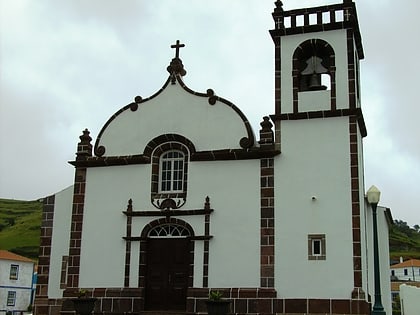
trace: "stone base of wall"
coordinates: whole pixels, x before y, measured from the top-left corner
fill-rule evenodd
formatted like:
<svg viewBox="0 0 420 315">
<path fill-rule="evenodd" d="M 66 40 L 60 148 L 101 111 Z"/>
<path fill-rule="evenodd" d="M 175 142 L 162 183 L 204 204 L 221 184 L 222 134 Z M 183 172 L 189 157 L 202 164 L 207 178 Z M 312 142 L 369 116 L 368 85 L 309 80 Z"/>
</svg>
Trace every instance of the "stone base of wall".
<svg viewBox="0 0 420 315">
<path fill-rule="evenodd" d="M 205 303 L 211 290 L 215 291 L 219 291 L 223 294 L 223 298 L 231 301 L 230 308 L 230 313 L 237 315 L 243 314 L 252 315 L 271 315 L 275 314 L 290 315 L 317 315 L 321 314 L 328 315 L 366 315 L 370 314 L 370 304 L 363 300 L 310 299 L 286 299 L 278 298 L 276 290 L 269 288 L 189 288 L 187 294 L 187 302 L 186 311 L 182 314 L 207 314 L 206 304 Z M 117 289 L 96 288 L 90 290 L 90 296 L 98 299 L 95 304 L 94 315 L 134 315 L 152 313 L 144 311 L 144 289 L 125 288 Z M 75 292 L 65 291 L 65 297 L 62 299 L 37 299 L 34 308 L 34 315 L 74 315 L 73 305 L 70 299 L 76 297 Z"/>
<path fill-rule="evenodd" d="M 307 315 L 315 314 L 342 315 L 366 315 L 370 314 L 370 304 L 363 300 L 345 300 L 323 299 L 283 299 L 277 297 L 277 293 L 274 289 L 266 288 L 214 288 L 212 289 L 192 288 L 188 290 L 187 307 L 187 314 L 206 314 L 207 312 L 205 301 L 206 301 L 211 290 L 222 292 L 223 298 L 231 300 L 230 308 L 231 314 L 237 314 L 258 315 L 262 314 Z"/>
</svg>

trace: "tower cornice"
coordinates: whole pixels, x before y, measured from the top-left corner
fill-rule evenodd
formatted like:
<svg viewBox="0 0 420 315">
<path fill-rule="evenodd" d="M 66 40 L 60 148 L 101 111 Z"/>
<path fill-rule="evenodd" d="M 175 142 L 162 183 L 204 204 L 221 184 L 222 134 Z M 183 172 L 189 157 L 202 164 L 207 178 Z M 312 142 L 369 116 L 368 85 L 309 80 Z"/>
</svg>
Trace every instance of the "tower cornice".
<svg viewBox="0 0 420 315">
<path fill-rule="evenodd" d="M 364 54 L 361 36 L 355 4 L 349 0 L 339 4 L 329 5 L 285 11 L 277 6 L 272 14 L 275 23 L 275 27 L 270 33 L 275 43 L 279 43 L 280 37 L 284 36 L 317 32 L 329 31 L 329 30 L 352 29 L 354 33 L 354 37 L 358 54 L 360 59 L 364 59 Z"/>
</svg>

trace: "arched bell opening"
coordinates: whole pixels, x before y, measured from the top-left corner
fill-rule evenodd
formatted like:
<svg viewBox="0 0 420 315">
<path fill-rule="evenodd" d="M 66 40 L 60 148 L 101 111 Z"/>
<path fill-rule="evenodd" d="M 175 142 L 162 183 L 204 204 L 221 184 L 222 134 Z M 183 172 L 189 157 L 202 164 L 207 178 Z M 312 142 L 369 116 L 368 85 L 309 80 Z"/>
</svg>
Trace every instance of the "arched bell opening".
<svg viewBox="0 0 420 315">
<path fill-rule="evenodd" d="M 294 111 L 298 112 L 298 92 L 321 91 L 331 91 L 331 100 L 335 99 L 336 92 L 335 88 L 336 84 L 335 79 L 335 73 L 336 69 L 335 64 L 335 54 L 331 45 L 322 39 L 310 39 L 300 44 L 296 49 L 293 56 L 293 80 L 294 102 Z M 331 108 L 335 105 L 331 101 Z"/>
</svg>

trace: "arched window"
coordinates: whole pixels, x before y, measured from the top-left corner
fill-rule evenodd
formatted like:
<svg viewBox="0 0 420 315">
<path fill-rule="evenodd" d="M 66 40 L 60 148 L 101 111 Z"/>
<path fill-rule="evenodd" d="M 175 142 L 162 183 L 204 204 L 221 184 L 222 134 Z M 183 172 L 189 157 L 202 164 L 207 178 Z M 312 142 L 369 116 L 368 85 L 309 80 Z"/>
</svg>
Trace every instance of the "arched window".
<svg viewBox="0 0 420 315">
<path fill-rule="evenodd" d="M 157 145 L 150 153 L 152 165 L 151 188 L 151 201 L 154 206 L 161 210 L 178 209 L 184 205 L 186 201 L 187 193 L 188 163 L 190 154 L 189 147 L 183 143 L 176 141 L 168 141 Z M 154 140 L 150 145 L 156 145 L 157 140 Z M 169 136 L 165 136 L 162 140 L 168 140 Z"/>
<path fill-rule="evenodd" d="M 165 224 L 159 225 L 150 230 L 148 234 L 148 237 L 167 237 L 165 238 L 172 237 L 186 237 L 191 236 L 190 232 L 187 228 L 180 225 L 167 223 L 169 224 Z"/>
<path fill-rule="evenodd" d="M 294 59 L 296 63 L 294 67 L 298 74 L 298 90 L 302 92 L 303 91 L 331 90 L 331 75 L 333 71 L 334 62 L 335 58 L 333 49 L 328 43 L 320 39 L 312 39 L 304 42 L 297 48 L 294 54 Z"/>
<path fill-rule="evenodd" d="M 185 157 L 183 152 L 179 151 L 169 151 L 161 155 L 160 159 L 159 190 L 160 193 L 174 193 L 183 191 L 184 175 L 184 163 Z"/>
</svg>

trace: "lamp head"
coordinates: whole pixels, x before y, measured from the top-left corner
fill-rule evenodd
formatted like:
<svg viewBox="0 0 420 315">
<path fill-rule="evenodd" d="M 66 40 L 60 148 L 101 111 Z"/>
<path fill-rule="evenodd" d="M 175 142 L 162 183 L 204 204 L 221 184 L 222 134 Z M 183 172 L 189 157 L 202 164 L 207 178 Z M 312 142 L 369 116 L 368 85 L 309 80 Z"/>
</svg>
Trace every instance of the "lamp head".
<svg viewBox="0 0 420 315">
<path fill-rule="evenodd" d="M 377 187 L 373 185 L 368 189 L 368 190 L 366 194 L 368 201 L 371 204 L 378 204 L 380 199 L 380 195 L 381 193 Z"/>
</svg>

